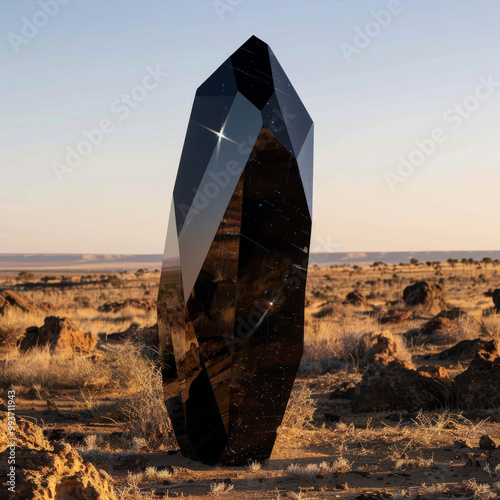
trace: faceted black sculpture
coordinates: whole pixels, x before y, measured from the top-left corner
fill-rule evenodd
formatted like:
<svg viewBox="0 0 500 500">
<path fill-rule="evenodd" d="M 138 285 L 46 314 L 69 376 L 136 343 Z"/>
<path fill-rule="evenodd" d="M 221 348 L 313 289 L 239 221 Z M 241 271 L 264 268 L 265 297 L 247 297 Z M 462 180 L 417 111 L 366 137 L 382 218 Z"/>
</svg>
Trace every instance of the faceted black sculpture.
<svg viewBox="0 0 500 500">
<path fill-rule="evenodd" d="M 263 460 L 269 458 L 286 407 L 303 351 L 304 302 L 311 224 L 313 143 L 313 122 L 270 48 L 253 36 L 223 64 L 197 91 L 175 184 L 161 277 L 158 305 L 160 343 L 165 401 L 181 451 L 185 456 L 210 464 L 246 465 L 249 460 Z"/>
</svg>

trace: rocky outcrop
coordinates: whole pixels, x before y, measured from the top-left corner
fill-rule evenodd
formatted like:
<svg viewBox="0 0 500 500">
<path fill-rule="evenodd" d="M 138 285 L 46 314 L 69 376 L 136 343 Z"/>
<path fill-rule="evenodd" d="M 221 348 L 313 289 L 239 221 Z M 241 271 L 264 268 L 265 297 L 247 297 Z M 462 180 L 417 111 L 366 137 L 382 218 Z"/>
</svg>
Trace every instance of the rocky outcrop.
<svg viewBox="0 0 500 500">
<path fill-rule="evenodd" d="M 498 354 L 499 352 L 497 343 L 494 340 L 488 341 L 477 338 L 470 340 L 465 340 L 458 343 L 450 348 L 440 352 L 437 356 L 439 360 L 461 361 L 464 362 L 471 361 L 480 350 L 492 354 Z"/>
<path fill-rule="evenodd" d="M 355 387 L 352 404 L 352 410 L 356 412 L 389 411 L 400 411 L 415 412 L 421 410 L 430 410 L 445 406 L 448 400 L 450 387 L 434 379 L 421 375 L 417 371 L 395 366 L 371 366 L 366 371 L 361 382 Z"/>
<path fill-rule="evenodd" d="M 108 302 L 98 307 L 98 312 L 112 313 L 116 313 L 128 308 L 132 308 L 146 311 L 150 311 L 155 309 L 157 304 L 155 299 L 127 299 L 121 302 Z"/>
<path fill-rule="evenodd" d="M 500 408 L 500 358 L 498 354 L 498 347 L 495 341 L 487 343 L 486 349 L 479 350 L 474 358 L 471 362 L 467 370 L 455 377 L 453 388 L 453 393 L 455 406 L 462 409 L 483 409 Z"/>
<path fill-rule="evenodd" d="M 5 315 L 9 312 L 25 312 L 25 313 L 38 311 L 43 312 L 50 312 L 54 310 L 54 307 L 50 304 L 45 302 L 37 303 L 19 293 L 9 290 L 0 291 L 0 315 Z"/>
<path fill-rule="evenodd" d="M 79 352 L 90 352 L 94 350 L 97 344 L 97 339 L 91 332 L 82 332 L 70 319 L 51 316 L 46 318 L 42 327 L 29 327 L 26 332 L 26 335 L 20 340 L 19 347 L 22 353 L 36 347 L 40 347 L 49 346 L 51 350 L 69 350 Z"/>
<path fill-rule="evenodd" d="M 423 306 L 425 310 L 430 312 L 449 307 L 445 300 L 442 285 L 429 283 L 425 281 L 420 281 L 405 288 L 403 294 L 403 299 L 406 305 L 410 307 Z"/>
<path fill-rule="evenodd" d="M 496 313 L 499 314 L 500 314 L 500 289 L 497 289 L 493 291 L 492 299 L 496 308 Z"/>
<path fill-rule="evenodd" d="M 398 342 L 392 335 L 384 333 L 378 334 L 368 334 L 361 338 L 354 354 L 361 368 L 373 365 L 395 366 L 409 368 L 413 366 L 411 362 L 411 357 L 408 352 L 404 349 L 403 344 Z"/>
<path fill-rule="evenodd" d="M 15 432 L 16 441 L 15 456 L 16 461 L 15 478 L 15 491 L 11 498 L 41 500 L 60 499 L 97 500 L 117 500 L 113 488 L 112 479 L 104 471 L 98 470 L 90 463 L 83 460 L 76 450 L 66 443 L 52 445 L 45 439 L 41 428 L 23 419 L 18 417 Z M 0 413 L 0 454 L 7 456 L 11 442 L 8 434 L 7 417 L 5 413 Z M 7 460 L 0 460 L 0 475 L 8 480 L 9 465 Z"/>
</svg>

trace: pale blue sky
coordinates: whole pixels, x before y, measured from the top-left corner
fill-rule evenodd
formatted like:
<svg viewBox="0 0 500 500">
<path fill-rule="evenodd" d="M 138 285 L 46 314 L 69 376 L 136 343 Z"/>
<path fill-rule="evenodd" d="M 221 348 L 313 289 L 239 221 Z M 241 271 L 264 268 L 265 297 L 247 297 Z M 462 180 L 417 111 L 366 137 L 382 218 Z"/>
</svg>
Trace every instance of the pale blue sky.
<svg viewBox="0 0 500 500">
<path fill-rule="evenodd" d="M 171 194 L 196 88 L 253 33 L 271 46 L 315 122 L 315 174 L 313 250 L 332 251 L 451 250 L 500 250 L 500 212 L 497 207 L 500 188 L 500 37 L 498 0 L 401 0 L 398 12 L 386 26 L 347 62 L 340 44 L 354 44 L 355 28 L 363 29 L 374 20 L 372 12 L 385 10 L 397 0 L 300 1 L 296 0 L 219 0 L 219 4 L 235 5 L 220 20 L 212 0 L 173 2 L 154 0 L 69 0 L 25 43 L 13 41 L 13 34 L 21 36 L 25 19 L 44 21 L 38 0 L 1 0 L 0 67 L 1 140 L 0 157 L 0 252 L 162 253 L 164 244 Z M 81 164 L 59 181 L 53 169 L 53 162 L 65 163 L 66 146 L 75 147 L 84 137 L 82 130 L 95 128 L 106 117 L 115 127 Z M 386 172 L 398 173 L 399 156 L 407 157 L 416 149 L 415 140 L 430 138 L 437 127 L 444 130 L 447 139 L 411 174 L 390 188 Z M 150 66 L 168 74 L 122 122 L 113 104 L 142 81 Z M 458 123 L 456 111 L 446 112 L 471 97 L 482 80 L 490 77 L 499 82 L 469 115 Z"/>
</svg>

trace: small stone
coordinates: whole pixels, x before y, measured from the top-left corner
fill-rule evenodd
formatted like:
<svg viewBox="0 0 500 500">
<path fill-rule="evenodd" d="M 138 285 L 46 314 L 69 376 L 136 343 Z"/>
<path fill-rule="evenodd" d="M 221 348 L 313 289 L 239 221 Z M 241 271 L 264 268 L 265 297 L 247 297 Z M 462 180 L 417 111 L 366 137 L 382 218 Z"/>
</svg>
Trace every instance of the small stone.
<svg viewBox="0 0 500 500">
<path fill-rule="evenodd" d="M 483 450 L 494 450 L 496 449 L 496 445 L 494 441 L 488 436 L 490 435 L 483 435 L 480 439 L 479 444 L 479 448 Z"/>
</svg>

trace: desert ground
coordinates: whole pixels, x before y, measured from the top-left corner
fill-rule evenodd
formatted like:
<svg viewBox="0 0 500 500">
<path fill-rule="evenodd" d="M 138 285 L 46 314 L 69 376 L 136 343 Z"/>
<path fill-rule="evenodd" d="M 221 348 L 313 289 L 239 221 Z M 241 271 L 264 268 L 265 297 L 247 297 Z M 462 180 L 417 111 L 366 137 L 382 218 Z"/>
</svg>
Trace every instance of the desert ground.
<svg viewBox="0 0 500 500">
<path fill-rule="evenodd" d="M 141 269 L 114 274 L 27 272 L 0 272 L 0 383 L 2 391 L 0 412 L 1 498 L 72 499 L 92 500 L 173 498 L 290 499 L 500 499 L 500 319 L 495 302 L 500 306 L 500 263 L 488 259 L 391 265 L 380 263 L 366 266 L 311 264 L 308 279 L 304 356 L 270 461 L 239 467 L 210 467 L 185 459 L 179 451 L 162 401 L 157 356 L 156 297 L 160 272 Z M 16 495 L 8 492 L 9 420 L 7 410 L 16 416 Z"/>
</svg>

